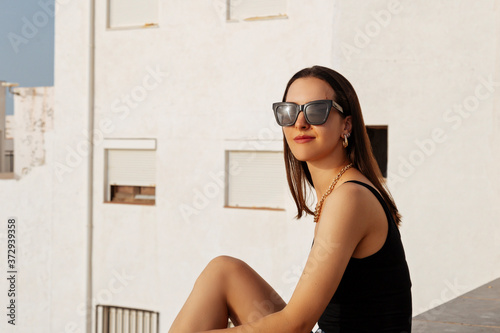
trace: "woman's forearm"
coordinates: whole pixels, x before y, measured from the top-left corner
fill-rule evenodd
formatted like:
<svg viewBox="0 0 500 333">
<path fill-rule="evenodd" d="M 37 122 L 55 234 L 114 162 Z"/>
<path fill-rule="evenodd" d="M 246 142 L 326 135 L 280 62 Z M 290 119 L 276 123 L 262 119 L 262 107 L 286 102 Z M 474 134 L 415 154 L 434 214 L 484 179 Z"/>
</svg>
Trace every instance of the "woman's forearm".
<svg viewBox="0 0 500 333">
<path fill-rule="evenodd" d="M 274 332 L 303 333 L 308 330 L 296 320 L 291 319 L 285 308 L 281 311 L 268 315 L 252 322 L 237 326 L 232 328 L 213 330 L 199 333 L 269 333 Z"/>
</svg>

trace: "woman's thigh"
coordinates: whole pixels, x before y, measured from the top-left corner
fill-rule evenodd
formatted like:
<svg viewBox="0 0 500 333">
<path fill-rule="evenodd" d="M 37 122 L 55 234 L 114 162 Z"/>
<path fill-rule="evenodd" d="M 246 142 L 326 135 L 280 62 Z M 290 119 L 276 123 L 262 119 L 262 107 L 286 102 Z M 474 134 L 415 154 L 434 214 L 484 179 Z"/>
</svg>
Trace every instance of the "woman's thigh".
<svg viewBox="0 0 500 333">
<path fill-rule="evenodd" d="M 259 274 L 243 261 L 232 257 L 225 256 L 221 256 L 212 260 L 202 274 L 218 275 L 219 281 L 223 286 L 227 302 L 228 310 L 231 321 L 236 325 L 254 321 L 269 314 L 282 310 L 286 304 L 280 296 L 275 291 Z"/>
</svg>

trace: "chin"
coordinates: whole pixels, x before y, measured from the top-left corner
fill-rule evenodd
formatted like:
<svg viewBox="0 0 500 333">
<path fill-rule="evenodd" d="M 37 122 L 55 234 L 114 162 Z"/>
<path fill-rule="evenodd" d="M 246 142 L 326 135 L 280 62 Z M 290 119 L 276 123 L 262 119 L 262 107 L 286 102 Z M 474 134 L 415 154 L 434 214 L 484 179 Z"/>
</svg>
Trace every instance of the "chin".
<svg viewBox="0 0 500 333">
<path fill-rule="evenodd" d="M 306 162 L 309 160 L 306 158 L 300 158 L 295 155 L 294 154 L 295 159 L 296 159 L 301 162 Z"/>
<path fill-rule="evenodd" d="M 293 155 L 298 161 L 305 162 L 311 162 L 318 161 L 323 159 L 327 159 L 331 157 L 333 153 L 333 151 L 329 150 L 318 150 L 309 148 L 309 149 L 300 147 L 303 149 L 291 149 L 291 151 Z"/>
<path fill-rule="evenodd" d="M 301 152 L 293 151 L 292 149 L 292 153 L 296 160 L 303 162 L 307 162 L 313 160 L 315 156 L 315 154 L 311 154 L 310 152 Z"/>
</svg>

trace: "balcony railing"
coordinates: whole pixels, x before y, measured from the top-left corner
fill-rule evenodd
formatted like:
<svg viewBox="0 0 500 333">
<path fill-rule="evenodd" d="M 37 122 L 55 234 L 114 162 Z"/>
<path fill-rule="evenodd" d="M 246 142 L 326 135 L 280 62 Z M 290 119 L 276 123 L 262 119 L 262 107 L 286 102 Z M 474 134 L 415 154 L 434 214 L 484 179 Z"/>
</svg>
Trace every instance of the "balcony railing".
<svg viewBox="0 0 500 333">
<path fill-rule="evenodd" d="M 157 312 L 146 310 L 122 307 L 105 305 L 96 305 L 96 333 L 159 333 L 159 312 Z"/>
</svg>

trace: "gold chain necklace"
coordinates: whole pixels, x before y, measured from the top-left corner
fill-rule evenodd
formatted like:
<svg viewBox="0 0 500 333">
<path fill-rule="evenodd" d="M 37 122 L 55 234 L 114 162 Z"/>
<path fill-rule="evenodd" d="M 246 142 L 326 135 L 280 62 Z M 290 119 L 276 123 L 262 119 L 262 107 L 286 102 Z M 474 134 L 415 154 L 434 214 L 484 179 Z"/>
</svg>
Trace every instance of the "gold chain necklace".
<svg viewBox="0 0 500 333">
<path fill-rule="evenodd" d="M 347 170 L 353 166 L 352 162 L 351 164 L 346 165 L 339 173 L 333 181 L 316 206 L 315 212 L 314 215 L 314 223 L 317 223 L 319 219 L 324 201 L 326 198 L 333 190 L 338 181 L 341 177 Z"/>
</svg>

